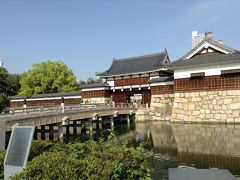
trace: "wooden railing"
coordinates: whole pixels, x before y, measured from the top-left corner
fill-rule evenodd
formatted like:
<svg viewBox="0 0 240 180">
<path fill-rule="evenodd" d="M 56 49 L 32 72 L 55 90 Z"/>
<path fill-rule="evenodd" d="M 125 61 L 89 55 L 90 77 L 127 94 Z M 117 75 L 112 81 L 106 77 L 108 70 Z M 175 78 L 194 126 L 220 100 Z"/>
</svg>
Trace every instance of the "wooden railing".
<svg viewBox="0 0 240 180">
<path fill-rule="evenodd" d="M 46 113 L 54 112 L 57 113 L 66 113 L 76 111 L 87 111 L 92 110 L 92 111 L 96 110 L 109 109 L 117 108 L 115 109 L 124 108 L 146 108 L 146 105 L 141 104 L 136 105 L 128 103 L 122 103 L 114 104 L 116 103 L 112 103 L 108 104 L 77 104 L 67 105 L 61 106 L 63 105 L 53 106 L 35 106 L 29 107 L 13 108 L 5 109 L 5 112 L 8 111 L 8 113 L 1 114 L 0 116 L 9 115 L 27 114 Z"/>
</svg>

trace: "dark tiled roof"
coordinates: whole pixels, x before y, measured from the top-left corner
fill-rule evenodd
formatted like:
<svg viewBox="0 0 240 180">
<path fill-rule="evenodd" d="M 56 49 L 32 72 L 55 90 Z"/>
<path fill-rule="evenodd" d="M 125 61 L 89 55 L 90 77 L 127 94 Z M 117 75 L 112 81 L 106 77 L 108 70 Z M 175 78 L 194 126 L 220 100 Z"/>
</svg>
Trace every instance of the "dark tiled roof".
<svg viewBox="0 0 240 180">
<path fill-rule="evenodd" d="M 149 72 L 163 68 L 166 61 L 169 62 L 169 59 L 167 51 L 163 51 L 165 52 L 158 53 L 142 56 L 128 58 L 122 59 L 113 60 L 111 67 L 105 72 L 101 73 L 97 73 L 97 75 L 101 77 L 114 76 L 132 74 L 142 73 L 145 72 Z"/>
<path fill-rule="evenodd" d="M 46 98 L 57 97 L 61 97 L 76 96 L 80 96 L 80 91 L 73 91 L 75 92 L 70 92 L 58 93 L 54 93 L 42 94 L 32 95 L 32 96 L 28 98 L 25 96 L 12 96 L 11 98 L 12 100 L 23 99 L 38 98 Z"/>
<path fill-rule="evenodd" d="M 235 53 L 240 52 L 223 44 L 221 44 L 218 42 L 211 39 L 205 39 L 194 48 L 186 54 L 181 58 L 179 59 L 184 59 L 191 54 L 206 42 L 209 42 L 207 43 L 212 44 L 220 48 L 230 52 L 231 53 Z"/>
<path fill-rule="evenodd" d="M 154 78 L 150 80 L 149 79 L 149 83 L 155 83 L 162 82 L 173 81 L 174 77 L 172 76 L 164 76 L 166 77 L 162 77 Z"/>
<path fill-rule="evenodd" d="M 167 65 L 165 66 L 171 69 L 179 69 L 191 67 L 205 66 L 212 65 L 220 65 L 234 63 L 240 63 L 240 53 L 228 54 L 216 54 L 212 53 L 214 54 L 207 54 L 195 56 L 192 58 L 184 60 L 180 60 L 174 61 Z"/>
<path fill-rule="evenodd" d="M 111 87 L 106 83 L 95 83 L 91 84 L 84 84 L 80 86 L 81 89 L 92 88 L 108 87 Z"/>
<path fill-rule="evenodd" d="M 12 96 L 11 99 L 13 100 L 24 99 L 28 98 L 25 96 L 21 96 L 15 95 L 17 96 Z"/>
</svg>

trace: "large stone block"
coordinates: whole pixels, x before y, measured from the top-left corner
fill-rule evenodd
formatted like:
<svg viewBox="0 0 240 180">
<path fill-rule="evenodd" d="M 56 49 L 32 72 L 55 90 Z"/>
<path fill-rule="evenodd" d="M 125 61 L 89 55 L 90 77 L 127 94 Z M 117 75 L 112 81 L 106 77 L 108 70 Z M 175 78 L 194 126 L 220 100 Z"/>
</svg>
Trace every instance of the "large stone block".
<svg viewBox="0 0 240 180">
<path fill-rule="evenodd" d="M 207 92 L 200 92 L 199 95 L 202 96 L 207 96 Z"/>
<path fill-rule="evenodd" d="M 233 110 L 232 115 L 233 118 L 238 118 L 239 117 L 239 113 L 240 109 L 238 110 Z"/>
<path fill-rule="evenodd" d="M 202 101 L 202 98 L 198 97 L 194 97 L 196 98 L 192 98 L 192 102 L 198 102 Z"/>
<path fill-rule="evenodd" d="M 227 93 L 228 96 L 240 96 L 240 90 L 228 90 Z"/>
<path fill-rule="evenodd" d="M 240 109 L 240 102 L 238 103 L 228 104 L 228 109 L 235 110 L 236 109 Z"/>
<path fill-rule="evenodd" d="M 188 119 L 188 121 L 193 121 L 191 122 L 196 121 L 197 121 L 197 117 L 195 116 L 189 116 Z"/>
<path fill-rule="evenodd" d="M 227 119 L 227 115 L 225 114 L 220 114 L 221 120 L 226 120 Z"/>
<path fill-rule="evenodd" d="M 224 99 L 224 104 L 228 104 L 232 103 L 232 98 L 228 98 Z"/>
<path fill-rule="evenodd" d="M 196 104 L 192 103 L 188 105 L 190 106 L 187 108 L 191 111 L 195 110 L 195 105 Z"/>
<path fill-rule="evenodd" d="M 216 113 L 215 115 L 214 113 L 214 118 L 218 120 L 222 119 L 221 118 L 220 114 Z"/>
</svg>

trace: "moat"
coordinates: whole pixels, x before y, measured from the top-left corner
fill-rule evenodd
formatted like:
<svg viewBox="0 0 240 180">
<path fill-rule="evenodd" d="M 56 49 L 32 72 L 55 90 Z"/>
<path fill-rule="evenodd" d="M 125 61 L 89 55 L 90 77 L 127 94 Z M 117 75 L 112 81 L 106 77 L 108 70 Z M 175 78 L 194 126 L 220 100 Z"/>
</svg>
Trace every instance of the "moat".
<svg viewBox="0 0 240 180">
<path fill-rule="evenodd" d="M 189 124 L 172 124 L 165 122 L 149 122 L 147 123 L 142 123 L 136 124 L 132 122 L 130 126 L 126 124 L 121 124 L 115 125 L 114 130 L 120 140 L 128 140 L 134 144 L 138 144 L 144 141 L 146 150 L 145 154 L 147 157 L 153 179 L 168 179 L 168 168 L 182 167 L 203 168 L 212 168 L 227 169 L 236 177 L 240 177 L 240 125 L 223 125 Z M 93 138 L 97 138 L 97 134 L 93 134 Z M 103 128 L 107 130 L 107 127 Z"/>
</svg>

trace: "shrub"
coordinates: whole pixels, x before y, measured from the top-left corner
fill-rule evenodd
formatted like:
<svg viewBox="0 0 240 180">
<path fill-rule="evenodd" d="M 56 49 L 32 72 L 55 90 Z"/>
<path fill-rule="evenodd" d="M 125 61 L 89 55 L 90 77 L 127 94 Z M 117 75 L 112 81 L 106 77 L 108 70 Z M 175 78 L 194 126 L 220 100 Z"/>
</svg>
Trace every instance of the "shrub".
<svg viewBox="0 0 240 180">
<path fill-rule="evenodd" d="M 40 147 L 48 147 L 49 152 L 39 153 L 39 151 L 34 150 L 35 154 L 41 154 L 32 159 L 32 160 L 24 171 L 12 179 L 95 179 L 150 179 L 149 169 L 147 168 L 147 164 L 145 159 L 143 155 L 140 150 L 130 147 L 126 144 L 120 144 L 114 141 L 106 143 L 102 141 L 98 142 L 92 141 L 88 141 L 83 143 L 78 142 L 74 142 L 69 144 L 57 144 L 49 148 L 49 145 L 39 142 L 41 143 Z M 38 147 L 37 144 L 33 146 Z"/>
<path fill-rule="evenodd" d="M 28 159 L 29 161 L 33 159 L 35 157 L 45 152 L 52 151 L 54 148 L 54 143 L 53 143 L 49 141 L 38 140 L 34 140 L 32 143 L 30 151 L 30 154 Z"/>
<path fill-rule="evenodd" d="M 19 175 L 12 178 L 13 180 L 30 179 L 34 180 L 45 179 L 45 180 L 50 179 L 69 179 L 67 180 L 74 179 L 79 179 L 79 178 L 81 174 L 81 162 L 67 155 L 63 152 L 46 152 L 42 154 L 33 159 L 28 165 L 25 171 L 24 172 L 19 174 Z"/>
<path fill-rule="evenodd" d="M 0 150 L 0 179 L 4 179 L 4 163 L 5 151 L 4 150 Z"/>
</svg>

